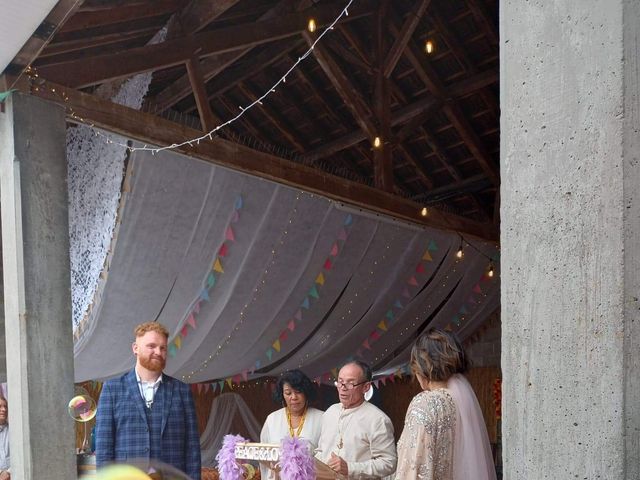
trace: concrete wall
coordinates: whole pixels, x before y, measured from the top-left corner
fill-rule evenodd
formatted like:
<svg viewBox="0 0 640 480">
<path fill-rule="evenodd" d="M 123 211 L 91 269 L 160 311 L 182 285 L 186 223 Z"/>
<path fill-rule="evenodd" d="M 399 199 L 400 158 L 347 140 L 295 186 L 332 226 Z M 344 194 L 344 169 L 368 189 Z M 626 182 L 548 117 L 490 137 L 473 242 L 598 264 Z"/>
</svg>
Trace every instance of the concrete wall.
<svg viewBox="0 0 640 480">
<path fill-rule="evenodd" d="M 640 351 L 640 280 L 640 178 L 638 165 L 640 120 L 638 65 L 640 4 L 637 0 L 502 0 L 500 6 L 501 78 L 501 214 L 503 421 L 504 470 L 506 479 L 640 479 L 640 386 L 638 382 Z"/>
<path fill-rule="evenodd" d="M 14 94 L 7 102 L 5 112 L 0 114 L 0 205 L 2 220 L 2 248 L 9 412 L 12 480 L 48 479 L 70 480 L 76 476 L 74 423 L 67 413 L 67 405 L 73 394 L 73 349 L 70 284 L 65 115 L 63 109 L 36 98 Z"/>
</svg>

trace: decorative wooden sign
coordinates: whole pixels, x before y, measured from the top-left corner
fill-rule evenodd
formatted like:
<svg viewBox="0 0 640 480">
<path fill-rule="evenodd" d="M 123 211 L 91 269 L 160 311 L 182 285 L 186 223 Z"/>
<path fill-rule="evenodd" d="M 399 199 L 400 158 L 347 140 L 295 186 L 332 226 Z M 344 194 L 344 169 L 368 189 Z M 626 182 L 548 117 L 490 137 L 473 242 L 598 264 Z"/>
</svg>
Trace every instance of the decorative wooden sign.
<svg viewBox="0 0 640 480">
<path fill-rule="evenodd" d="M 235 455 L 236 459 L 264 461 L 277 462 L 280 457 L 280 445 L 263 443 L 240 443 L 235 446 Z"/>
</svg>

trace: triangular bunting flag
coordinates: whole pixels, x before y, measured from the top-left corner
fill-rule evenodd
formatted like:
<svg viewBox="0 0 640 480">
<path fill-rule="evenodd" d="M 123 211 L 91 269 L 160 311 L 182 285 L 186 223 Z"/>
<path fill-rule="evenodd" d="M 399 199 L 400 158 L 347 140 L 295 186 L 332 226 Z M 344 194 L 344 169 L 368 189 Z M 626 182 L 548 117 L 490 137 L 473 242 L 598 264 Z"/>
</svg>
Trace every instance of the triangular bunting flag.
<svg viewBox="0 0 640 480">
<path fill-rule="evenodd" d="M 388 376 L 388 380 L 392 382 L 395 382 L 395 378 L 394 374 L 392 374 Z"/>
<path fill-rule="evenodd" d="M 284 330 L 283 330 L 279 336 L 279 340 L 282 342 L 286 341 L 286 340 L 288 337 L 288 330 L 286 329 Z"/>
<path fill-rule="evenodd" d="M 402 309 L 403 307 L 403 306 L 399 300 L 396 300 L 394 303 L 394 307 L 399 308 L 397 309 Z"/>
<path fill-rule="evenodd" d="M 225 380 L 227 384 L 231 389 L 232 385 L 232 377 L 229 377 L 225 379 Z"/>
<path fill-rule="evenodd" d="M 193 311 L 196 315 L 197 314 L 200 312 L 200 308 L 201 302 L 199 301 L 198 300 L 194 306 Z"/>
<path fill-rule="evenodd" d="M 473 292 L 477 293 L 478 294 L 482 293 L 482 291 L 479 284 L 476 284 L 473 288 Z"/>
<path fill-rule="evenodd" d="M 366 339 L 362 344 L 363 347 L 369 350 L 371 350 L 371 348 L 369 344 L 368 339 Z"/>
<path fill-rule="evenodd" d="M 217 383 L 211 383 L 211 388 L 213 393 L 215 393 L 217 389 L 218 386 Z"/>
<path fill-rule="evenodd" d="M 242 377 L 245 382 L 248 381 L 248 369 L 247 371 L 246 369 L 242 371 Z"/>
<path fill-rule="evenodd" d="M 213 266 L 214 271 L 221 273 L 225 273 L 223 269 L 219 258 L 216 258 L 216 259 Z"/>
<path fill-rule="evenodd" d="M 295 329 L 295 324 L 294 320 L 290 320 L 287 326 L 287 327 L 292 333 Z"/>
<path fill-rule="evenodd" d="M 430 240 L 428 247 L 428 250 L 431 251 L 437 251 L 438 249 L 436 242 L 434 240 Z"/>
<path fill-rule="evenodd" d="M 300 309 L 299 309 L 293 317 L 299 321 L 303 320 L 302 319 L 302 313 Z"/>
<path fill-rule="evenodd" d="M 465 314 L 469 313 L 468 312 L 467 308 L 463 305 L 462 306 L 460 309 L 459 313 L 464 315 Z"/>
<path fill-rule="evenodd" d="M 331 370 L 332 377 L 337 379 L 338 375 L 338 370 L 337 368 L 334 368 L 332 369 Z"/>
<path fill-rule="evenodd" d="M 309 299 L 310 298 L 306 297 L 305 298 L 301 306 L 301 307 L 307 309 L 307 311 L 310 307 L 310 304 Z"/>
<path fill-rule="evenodd" d="M 259 360 L 258 359 L 255 363 L 255 369 L 260 369 L 261 367 L 261 361 Z"/>
<path fill-rule="evenodd" d="M 394 314 L 392 310 L 391 309 L 387 311 L 385 316 L 390 320 L 393 320 L 394 318 Z"/>
<path fill-rule="evenodd" d="M 206 288 L 201 291 L 200 296 L 201 300 L 208 301 L 210 301 L 210 298 L 207 290 Z"/>
<path fill-rule="evenodd" d="M 418 286 L 418 284 L 416 278 L 412 276 L 407 283 L 413 286 Z"/>
<path fill-rule="evenodd" d="M 203 385 L 200 383 L 197 384 L 197 389 L 199 395 L 202 391 Z"/>
<path fill-rule="evenodd" d="M 182 337 L 187 337 L 188 333 L 188 330 L 187 325 L 184 325 L 181 330 L 181 333 Z"/>
<path fill-rule="evenodd" d="M 373 383 L 376 388 L 379 388 L 379 384 L 380 380 L 378 379 L 376 380 L 374 380 Z"/>
<path fill-rule="evenodd" d="M 236 198 L 235 205 L 235 209 L 238 210 L 242 208 L 243 208 L 243 199 L 241 195 L 240 195 Z"/>
<path fill-rule="evenodd" d="M 224 384 L 225 384 L 224 380 L 220 380 L 218 383 L 218 386 L 221 393 L 222 393 L 223 389 L 224 389 Z"/>
<path fill-rule="evenodd" d="M 373 341 L 377 341 L 380 337 L 380 335 L 377 330 L 373 330 L 370 335 L 371 340 Z"/>
<path fill-rule="evenodd" d="M 239 219 L 239 214 L 237 210 L 234 210 L 231 216 L 230 222 L 233 223 L 237 223 Z"/>
<path fill-rule="evenodd" d="M 458 317 L 457 315 L 453 317 L 452 321 L 455 325 L 459 326 L 460 324 L 460 320 L 459 315 Z"/>
<path fill-rule="evenodd" d="M 379 322 L 377 326 L 378 328 L 386 332 L 387 330 L 387 326 L 385 321 L 383 320 Z"/>
<path fill-rule="evenodd" d="M 422 260 L 429 261 L 433 261 L 433 259 L 428 250 L 426 250 L 422 258 Z"/>
<path fill-rule="evenodd" d="M 337 243 L 334 243 L 331 250 L 330 255 L 335 257 L 336 256 L 338 255 L 338 251 L 339 252 Z"/>
<path fill-rule="evenodd" d="M 385 377 L 381 377 L 379 380 L 382 382 L 383 386 L 386 385 L 387 378 Z"/>
<path fill-rule="evenodd" d="M 235 374 L 237 375 L 233 376 L 233 383 L 238 384 L 240 384 L 242 379 L 241 375 L 239 374 Z"/>
<path fill-rule="evenodd" d="M 223 257 L 225 257 L 228 253 L 228 248 L 226 243 L 223 243 L 220 248 L 218 252 L 218 256 Z"/>
<path fill-rule="evenodd" d="M 215 284 L 216 279 L 214 273 L 212 272 L 210 272 L 207 278 L 207 285 L 209 289 L 213 287 Z"/>
<path fill-rule="evenodd" d="M 324 285 L 324 277 L 322 272 L 320 272 L 316 278 L 315 283 L 319 284 L 320 285 Z"/>
<path fill-rule="evenodd" d="M 180 350 L 182 343 L 182 338 L 179 336 L 178 336 L 174 339 L 174 343 L 178 350 L 179 348 Z"/>
<path fill-rule="evenodd" d="M 209 384 L 205 384 L 204 383 L 203 388 L 205 395 L 208 391 L 210 387 L 210 385 Z"/>
<path fill-rule="evenodd" d="M 230 227 L 232 226 L 228 226 L 226 231 L 225 234 L 225 239 L 231 241 L 235 241 L 235 236 L 232 228 Z"/>
<path fill-rule="evenodd" d="M 407 288 L 405 286 L 403 289 L 402 296 L 406 298 L 410 298 L 411 296 Z"/>
<path fill-rule="evenodd" d="M 425 271 L 425 269 L 422 263 L 418 263 L 416 267 L 416 272 L 419 273 L 424 273 Z"/>
<path fill-rule="evenodd" d="M 344 222 L 345 227 L 346 226 L 350 226 L 352 224 L 353 220 L 351 213 L 350 215 L 349 213 Z"/>
<path fill-rule="evenodd" d="M 345 229 L 343 227 L 338 234 L 338 239 L 344 241 L 346 241 L 347 237 L 347 233 Z"/>
<path fill-rule="evenodd" d="M 330 270 L 332 268 L 332 264 L 329 258 L 327 258 L 323 266 L 324 269 L 326 270 Z"/>
<path fill-rule="evenodd" d="M 186 323 L 192 327 L 194 330 L 197 327 L 195 319 L 193 315 L 194 314 L 190 314 L 187 319 Z"/>
<path fill-rule="evenodd" d="M 269 360 L 271 360 L 274 352 L 275 351 L 271 348 L 269 348 L 266 352 L 266 356 L 267 356 Z"/>
<path fill-rule="evenodd" d="M 278 352 L 280 352 L 281 347 L 279 338 L 278 338 L 272 345 L 274 349 Z"/>
<path fill-rule="evenodd" d="M 174 357 L 176 356 L 177 350 L 175 345 L 174 344 L 170 344 L 168 347 L 168 352 L 169 356 Z"/>
<path fill-rule="evenodd" d="M 315 285 L 313 285 L 309 291 L 309 295 L 317 299 L 319 299 L 319 294 L 317 289 Z"/>
</svg>

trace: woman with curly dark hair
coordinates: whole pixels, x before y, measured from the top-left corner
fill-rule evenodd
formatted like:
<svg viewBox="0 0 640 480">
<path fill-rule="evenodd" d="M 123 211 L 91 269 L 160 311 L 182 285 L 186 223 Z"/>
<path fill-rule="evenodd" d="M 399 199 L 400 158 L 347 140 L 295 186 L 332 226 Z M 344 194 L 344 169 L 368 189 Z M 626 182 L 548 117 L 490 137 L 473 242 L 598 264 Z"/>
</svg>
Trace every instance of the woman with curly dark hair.
<svg viewBox="0 0 640 480">
<path fill-rule="evenodd" d="M 463 374 L 469 368 L 464 349 L 454 334 L 439 329 L 431 329 L 420 335 L 412 348 L 410 366 L 423 391 L 413 398 L 406 413 L 405 424 L 398 446 L 398 465 L 395 479 L 464 480 L 496 480 L 487 431 L 476 396 Z"/>
<path fill-rule="evenodd" d="M 284 373 L 277 383 L 274 393 L 274 401 L 284 407 L 268 415 L 261 432 L 260 441 L 264 443 L 279 444 L 285 436 L 299 437 L 309 442 L 312 453 L 317 446 L 320 435 L 323 412 L 308 405 L 316 398 L 317 392 L 311 380 L 300 370 L 291 370 Z M 261 462 L 261 475 L 263 479 L 277 479 L 278 475 L 276 469 Z"/>
</svg>

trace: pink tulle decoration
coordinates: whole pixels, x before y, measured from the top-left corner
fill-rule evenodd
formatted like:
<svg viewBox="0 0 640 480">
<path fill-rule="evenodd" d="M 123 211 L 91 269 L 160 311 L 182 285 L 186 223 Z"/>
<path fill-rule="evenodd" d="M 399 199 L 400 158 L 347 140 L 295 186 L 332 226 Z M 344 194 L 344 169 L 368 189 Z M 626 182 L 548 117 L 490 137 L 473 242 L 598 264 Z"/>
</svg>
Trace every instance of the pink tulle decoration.
<svg viewBox="0 0 640 480">
<path fill-rule="evenodd" d="M 236 462 L 235 453 L 236 444 L 241 443 L 247 443 L 246 439 L 239 435 L 233 435 L 229 434 L 224 436 L 222 446 L 216 456 L 218 467 L 219 476 L 221 480 L 239 480 L 243 479 L 244 468 Z"/>
<path fill-rule="evenodd" d="M 285 437 L 282 441 L 280 463 L 280 477 L 284 480 L 314 480 L 316 476 L 315 466 L 308 442 L 295 437 Z"/>
</svg>

